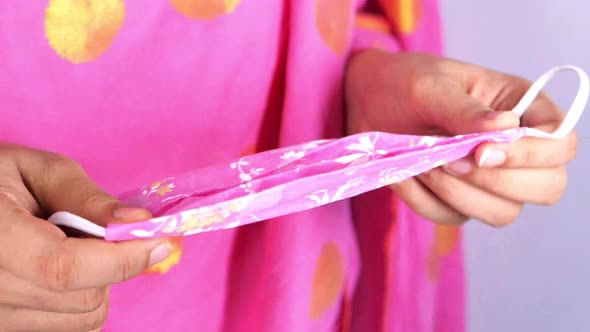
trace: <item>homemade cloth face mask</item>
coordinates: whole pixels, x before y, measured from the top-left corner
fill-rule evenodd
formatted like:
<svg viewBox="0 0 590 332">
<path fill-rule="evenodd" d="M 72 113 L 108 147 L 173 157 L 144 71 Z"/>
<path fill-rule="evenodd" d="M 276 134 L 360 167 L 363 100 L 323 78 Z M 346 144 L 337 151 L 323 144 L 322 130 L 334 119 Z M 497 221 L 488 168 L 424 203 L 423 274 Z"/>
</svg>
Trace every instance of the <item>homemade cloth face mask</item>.
<svg viewBox="0 0 590 332">
<path fill-rule="evenodd" d="M 447 137 L 416 136 L 369 132 L 332 140 L 322 140 L 264 152 L 241 158 L 230 163 L 203 168 L 178 176 L 164 179 L 120 196 L 121 201 L 129 205 L 148 209 L 156 218 L 131 224 L 111 224 L 104 228 L 80 217 L 67 212 L 57 212 L 48 219 L 52 223 L 73 228 L 110 241 L 118 241 L 143 238 L 183 236 L 235 227 L 303 211 L 355 196 L 378 188 L 396 183 L 467 156 L 480 144 L 486 142 L 509 143 L 526 136 L 548 139 L 561 139 L 574 128 L 587 103 L 590 86 L 587 75 L 579 68 L 571 66 L 562 66 L 548 71 L 535 82 L 512 111 L 522 116 L 546 83 L 557 73 L 563 71 L 575 71 L 580 79 L 579 90 L 564 121 L 554 133 L 548 133 L 535 129 L 522 127 L 506 130 Z"/>
</svg>

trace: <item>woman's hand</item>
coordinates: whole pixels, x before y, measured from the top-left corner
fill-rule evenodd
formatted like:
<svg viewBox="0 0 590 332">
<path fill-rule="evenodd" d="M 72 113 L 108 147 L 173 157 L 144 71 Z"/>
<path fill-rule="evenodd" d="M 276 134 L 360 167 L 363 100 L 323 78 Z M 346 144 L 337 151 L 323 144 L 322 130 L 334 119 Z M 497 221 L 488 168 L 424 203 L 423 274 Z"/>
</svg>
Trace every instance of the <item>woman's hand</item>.
<svg viewBox="0 0 590 332">
<path fill-rule="evenodd" d="M 162 260 L 169 254 L 169 245 L 163 240 L 135 241 L 120 243 L 111 243 L 96 239 L 68 238 L 61 229 L 40 218 L 61 210 L 77 214 L 100 224 L 135 221 L 151 217 L 147 211 L 127 208 L 96 186 L 76 163 L 62 156 L 15 146 L 0 144 L 0 331 L 98 331 L 107 317 L 109 286 L 138 275 L 149 266 Z"/>
<path fill-rule="evenodd" d="M 456 61 L 424 54 L 409 53 L 391 54 L 379 51 L 365 51 L 355 55 L 350 61 L 347 72 L 346 89 L 348 128 L 351 133 L 366 131 L 384 131 L 403 134 L 428 135 L 454 135 L 512 128 L 521 125 L 550 132 L 558 128 L 565 114 L 545 95 L 539 96 L 521 120 L 510 111 L 529 88 L 530 82 L 521 78 Z M 525 138 L 508 145 L 483 144 L 476 149 L 474 155 L 394 185 L 394 191 L 412 208 L 427 219 L 444 224 L 458 224 L 473 218 L 495 226 L 507 225 L 516 219 L 525 203 L 548 205 L 556 203 L 564 193 L 567 180 L 566 164 L 575 157 L 577 148 L 577 135 L 573 132 L 561 140 Z"/>
</svg>

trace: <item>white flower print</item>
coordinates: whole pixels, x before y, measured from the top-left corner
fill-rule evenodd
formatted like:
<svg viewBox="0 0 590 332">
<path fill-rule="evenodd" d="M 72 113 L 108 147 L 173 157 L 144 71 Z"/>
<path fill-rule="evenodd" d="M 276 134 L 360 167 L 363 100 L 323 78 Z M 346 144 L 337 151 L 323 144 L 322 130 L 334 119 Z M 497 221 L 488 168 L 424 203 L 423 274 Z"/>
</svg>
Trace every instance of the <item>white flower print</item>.
<svg viewBox="0 0 590 332">
<path fill-rule="evenodd" d="M 331 200 L 333 202 L 342 199 L 345 192 L 347 190 L 362 184 L 364 181 L 363 182 L 363 177 L 356 177 L 358 178 L 349 179 L 346 184 L 340 186 L 336 192 L 333 196 Z"/>
<path fill-rule="evenodd" d="M 313 141 L 303 144 L 301 147 L 301 149 L 305 150 L 309 150 L 314 149 L 318 147 L 322 144 L 329 142 L 331 140 L 315 140 L 317 141 Z"/>
<path fill-rule="evenodd" d="M 280 158 L 284 160 L 297 160 L 303 158 L 305 155 L 305 151 L 291 151 L 284 153 Z"/>
<path fill-rule="evenodd" d="M 353 143 L 347 146 L 346 150 L 357 152 L 352 154 L 343 156 L 336 159 L 335 161 L 339 163 L 345 164 L 349 164 L 359 159 L 364 158 L 371 159 L 377 155 L 385 155 L 387 152 L 384 150 L 375 150 L 375 145 L 379 137 L 377 132 L 373 140 L 368 136 L 361 136 L 358 143 Z"/>
<path fill-rule="evenodd" d="M 425 145 L 428 147 L 430 147 L 434 145 L 438 140 L 437 138 L 430 136 L 422 136 L 417 145 Z"/>
<path fill-rule="evenodd" d="M 330 202 L 329 194 L 327 189 L 323 189 L 316 191 L 311 194 L 305 197 L 313 201 L 318 205 L 322 205 L 327 204 Z"/>
<path fill-rule="evenodd" d="M 328 189 L 323 189 L 316 191 L 311 194 L 305 197 L 313 201 L 318 205 L 323 205 L 331 203 L 339 200 L 343 198 L 345 192 L 349 189 L 357 186 L 363 183 L 364 181 L 362 177 L 358 177 L 353 179 L 349 179 L 345 184 L 339 187 L 336 191 L 331 197 Z"/>
<path fill-rule="evenodd" d="M 252 187 L 251 182 L 255 176 L 260 175 L 264 170 L 264 168 L 251 168 L 247 173 L 243 166 L 250 166 L 249 162 L 243 158 L 238 161 L 229 165 L 233 169 L 237 169 L 239 173 L 239 177 L 242 183 L 239 187 L 245 190 L 245 192 L 250 193 Z"/>
<path fill-rule="evenodd" d="M 179 194 L 177 195 L 172 196 L 162 199 L 161 202 L 163 203 L 167 201 L 173 200 L 175 199 L 189 197 L 189 195 L 187 194 Z"/>
</svg>

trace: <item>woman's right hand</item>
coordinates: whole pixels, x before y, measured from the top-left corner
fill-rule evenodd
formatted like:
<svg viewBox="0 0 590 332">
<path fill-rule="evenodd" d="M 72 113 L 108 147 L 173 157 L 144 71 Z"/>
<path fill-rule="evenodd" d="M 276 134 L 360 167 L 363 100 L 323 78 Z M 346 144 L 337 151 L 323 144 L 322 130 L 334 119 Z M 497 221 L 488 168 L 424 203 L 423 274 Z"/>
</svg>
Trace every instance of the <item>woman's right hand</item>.
<svg viewBox="0 0 590 332">
<path fill-rule="evenodd" d="M 141 209 L 128 208 L 106 193 L 90 180 L 78 164 L 62 156 L 12 145 L 0 144 L 0 331 L 60 331 L 99 331 L 105 320 L 108 309 L 109 286 L 136 276 L 152 265 L 166 258 L 170 253 L 170 244 L 164 239 L 112 243 L 97 239 L 67 237 L 62 230 L 42 219 L 57 211 L 66 211 L 76 214 L 101 225 L 130 222 L 150 218 L 149 212 Z"/>
</svg>

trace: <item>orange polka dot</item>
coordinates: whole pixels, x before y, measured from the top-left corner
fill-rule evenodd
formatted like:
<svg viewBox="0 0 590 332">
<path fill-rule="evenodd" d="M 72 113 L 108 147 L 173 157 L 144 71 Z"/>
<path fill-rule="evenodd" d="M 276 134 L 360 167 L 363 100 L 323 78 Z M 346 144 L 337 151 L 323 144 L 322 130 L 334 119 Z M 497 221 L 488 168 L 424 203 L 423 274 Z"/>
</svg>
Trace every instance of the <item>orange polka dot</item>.
<svg viewBox="0 0 590 332">
<path fill-rule="evenodd" d="M 460 228 L 456 226 L 436 225 L 435 228 L 435 239 L 433 248 L 438 256 L 445 256 L 451 253 L 455 249 L 458 244 L 459 240 L 459 232 Z"/>
<path fill-rule="evenodd" d="M 456 226 L 435 225 L 434 230 L 434 236 L 428 260 L 428 272 L 431 280 L 438 280 L 438 276 L 441 262 L 443 258 L 452 253 L 459 243 L 460 237 L 460 228 Z"/>
<path fill-rule="evenodd" d="M 380 0 L 381 3 L 386 15 L 392 20 L 398 32 L 405 34 L 412 33 L 417 27 L 423 14 L 422 0 Z"/>
<path fill-rule="evenodd" d="M 169 239 L 170 242 L 173 248 L 172 254 L 167 258 L 165 260 L 158 263 L 152 266 L 145 271 L 145 273 L 150 274 L 164 274 L 168 272 L 171 268 L 175 266 L 179 263 L 182 256 L 182 238 L 178 237 L 174 237 Z"/>
<path fill-rule="evenodd" d="M 248 146 L 240 152 L 240 157 L 248 156 L 256 153 L 257 149 L 257 146 L 254 144 Z"/>
<path fill-rule="evenodd" d="M 384 33 L 388 34 L 392 32 L 391 27 L 388 21 L 384 17 L 377 15 L 366 13 L 361 12 L 356 15 L 355 20 L 355 27 L 367 30 Z"/>
<path fill-rule="evenodd" d="M 171 187 L 169 186 L 160 186 L 157 190 L 157 192 L 156 193 L 161 196 L 163 196 L 173 191 Z"/>
<path fill-rule="evenodd" d="M 352 12 L 353 0 L 316 0 L 315 12 L 316 26 L 323 41 L 336 53 L 343 56 L 346 52 L 351 39 L 351 30 L 353 22 Z"/>
<path fill-rule="evenodd" d="M 233 12 L 241 1 L 242 0 L 171 0 L 172 6 L 181 14 L 191 19 L 212 19 Z"/>
<path fill-rule="evenodd" d="M 319 319 L 332 305 L 336 303 L 344 282 L 344 262 L 336 243 L 332 242 L 328 242 L 323 247 L 316 263 L 312 281 L 312 290 L 310 308 L 310 317 L 313 319 Z"/>
<path fill-rule="evenodd" d="M 121 0 L 50 0 L 45 15 L 45 33 L 50 45 L 59 56 L 76 64 L 93 61 L 107 51 L 123 24 L 125 15 L 125 6 Z"/>
</svg>

